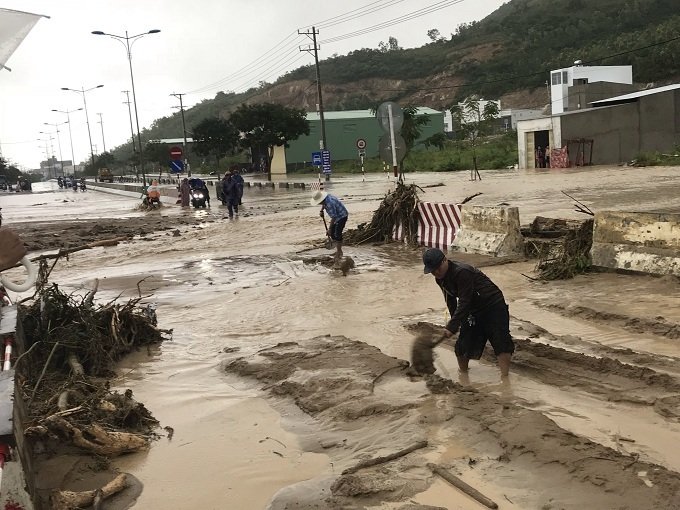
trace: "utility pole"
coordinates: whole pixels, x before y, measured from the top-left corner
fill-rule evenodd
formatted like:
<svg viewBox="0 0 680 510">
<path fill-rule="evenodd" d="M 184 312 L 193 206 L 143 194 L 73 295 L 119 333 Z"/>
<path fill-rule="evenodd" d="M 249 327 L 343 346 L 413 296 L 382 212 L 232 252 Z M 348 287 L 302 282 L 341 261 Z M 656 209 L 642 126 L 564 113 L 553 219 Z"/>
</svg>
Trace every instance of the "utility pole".
<svg viewBox="0 0 680 510">
<path fill-rule="evenodd" d="M 187 94 L 181 93 L 172 93 L 171 96 L 174 96 L 179 99 L 182 122 L 183 138 L 183 147 L 184 163 L 184 167 L 187 171 L 187 175 L 191 176 L 188 159 L 187 152 L 187 141 L 185 119 L 183 101 L 182 97 Z"/>
<path fill-rule="evenodd" d="M 106 152 L 106 148 L 105 141 L 103 124 L 102 113 L 97 113 L 97 114 L 99 117 L 99 123 L 101 127 L 102 138 L 103 146 L 103 150 L 104 154 Z"/>
<path fill-rule="evenodd" d="M 311 31 L 303 32 L 298 30 L 298 34 L 302 35 L 306 35 L 312 39 L 312 47 L 303 48 L 299 47 L 300 51 L 313 52 L 315 62 L 317 89 L 318 103 L 317 107 L 321 126 L 321 133 L 320 148 L 322 151 L 328 149 L 326 135 L 323 103 L 321 83 L 318 53 L 319 48 L 317 44 L 316 35 L 320 32 L 313 27 L 312 26 Z M 326 174 L 325 179 L 330 181 L 330 176 Z"/>
<path fill-rule="evenodd" d="M 131 111 L 131 104 L 129 96 L 129 90 L 125 90 L 121 93 L 125 93 L 127 100 L 122 103 L 128 106 L 130 126 L 131 130 L 131 137 L 133 152 L 134 160 L 133 168 L 137 177 L 138 175 L 136 160 L 137 162 L 136 151 L 135 138 L 132 118 Z"/>
</svg>

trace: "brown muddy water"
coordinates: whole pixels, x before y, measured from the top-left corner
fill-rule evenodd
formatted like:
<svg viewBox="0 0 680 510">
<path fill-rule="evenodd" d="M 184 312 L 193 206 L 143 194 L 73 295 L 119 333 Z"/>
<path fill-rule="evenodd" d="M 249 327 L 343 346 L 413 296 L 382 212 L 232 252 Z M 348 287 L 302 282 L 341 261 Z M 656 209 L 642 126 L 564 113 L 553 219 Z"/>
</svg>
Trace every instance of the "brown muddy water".
<svg viewBox="0 0 680 510">
<path fill-rule="evenodd" d="M 305 191 L 293 190 L 247 190 L 240 220 L 224 220 L 222 207 L 196 212 L 169 206 L 146 215 L 135 210 L 136 198 L 93 192 L 68 194 L 47 189 L 43 194 L 0 196 L 5 221 L 28 236 L 66 238 L 81 224 L 107 226 L 102 238 L 116 236 L 115 219 L 125 219 L 136 240 L 116 246 L 79 252 L 57 265 L 51 279 L 71 290 L 86 289 L 99 277 L 99 299 L 142 294 L 157 305 L 160 327 L 174 329 L 174 338 L 151 353 L 141 352 L 122 363 L 115 386 L 130 389 L 174 435 L 157 440 L 149 451 L 118 459 L 117 468 L 133 474 L 145 486 L 134 507 L 152 510 L 174 508 L 238 509 L 347 508 L 485 508 L 436 476 L 426 467 L 428 462 L 445 466 L 505 509 L 616 508 L 680 508 L 680 423 L 680 336 L 680 284 L 676 278 L 591 273 L 565 282 L 539 283 L 525 279 L 535 265 L 531 261 L 495 266 L 489 260 L 475 259 L 506 294 L 517 345 L 509 380 L 501 381 L 492 355 L 472 364 L 468 377 L 459 377 L 450 344 L 438 348 L 433 378 L 410 378 L 404 370 L 414 332 L 434 330 L 445 322 L 444 302 L 430 277 L 423 275 L 418 252 L 397 245 L 346 247 L 357 266 L 345 277 L 321 263 L 330 252 L 308 248 L 323 238 L 323 226 Z M 564 190 L 596 210 L 679 210 L 676 169 L 619 167 L 545 172 L 486 171 L 481 182 L 469 182 L 467 173 L 409 174 L 407 179 L 424 187 L 423 200 L 455 202 L 482 191 L 472 204 L 519 206 L 523 224 L 538 216 L 579 218 Z M 358 177 L 334 177 L 330 191 L 342 197 L 350 212 L 349 229 L 368 219 L 392 183 L 383 175 L 370 175 L 365 183 Z M 387 463 L 342 474 L 364 460 L 394 453 L 426 440 L 427 446 Z"/>
</svg>

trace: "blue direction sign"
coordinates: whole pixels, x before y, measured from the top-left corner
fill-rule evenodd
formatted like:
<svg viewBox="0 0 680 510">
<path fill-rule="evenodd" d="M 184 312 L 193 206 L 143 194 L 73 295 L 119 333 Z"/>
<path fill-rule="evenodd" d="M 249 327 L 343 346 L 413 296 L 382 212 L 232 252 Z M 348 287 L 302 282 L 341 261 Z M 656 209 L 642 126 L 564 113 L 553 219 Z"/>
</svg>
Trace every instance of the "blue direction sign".
<svg viewBox="0 0 680 510">
<path fill-rule="evenodd" d="M 321 152 L 322 160 L 322 170 L 324 174 L 330 174 L 331 172 L 331 158 L 330 151 L 328 150 L 324 150 Z"/>
<path fill-rule="evenodd" d="M 320 151 L 318 152 L 312 152 L 312 165 L 317 166 L 321 166 L 322 162 L 322 155 Z"/>
<path fill-rule="evenodd" d="M 174 160 L 170 161 L 170 171 L 174 173 L 181 173 L 183 170 L 183 166 L 184 168 L 183 162 L 180 160 Z"/>
</svg>

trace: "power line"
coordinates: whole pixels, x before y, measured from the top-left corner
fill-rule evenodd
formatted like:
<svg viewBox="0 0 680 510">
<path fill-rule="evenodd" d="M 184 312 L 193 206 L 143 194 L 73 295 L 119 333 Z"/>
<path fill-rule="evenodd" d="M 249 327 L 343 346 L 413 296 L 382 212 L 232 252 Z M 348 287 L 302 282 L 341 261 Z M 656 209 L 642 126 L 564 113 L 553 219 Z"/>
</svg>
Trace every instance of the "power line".
<svg viewBox="0 0 680 510">
<path fill-rule="evenodd" d="M 426 15 L 463 2 L 464 0 L 443 0 L 428 6 L 381 23 L 377 24 L 342 35 L 329 38 L 320 42 L 322 44 L 327 44 L 374 32 L 392 26 L 421 17 Z"/>
<path fill-rule="evenodd" d="M 353 10 L 348 12 L 328 19 L 320 22 L 314 23 L 307 26 L 314 26 L 318 29 L 323 28 L 327 28 L 341 24 L 384 9 L 402 2 L 405 0 L 390 0 L 386 3 L 382 5 L 374 5 L 379 4 L 384 0 L 374 2 L 370 3 L 365 6 Z"/>
</svg>

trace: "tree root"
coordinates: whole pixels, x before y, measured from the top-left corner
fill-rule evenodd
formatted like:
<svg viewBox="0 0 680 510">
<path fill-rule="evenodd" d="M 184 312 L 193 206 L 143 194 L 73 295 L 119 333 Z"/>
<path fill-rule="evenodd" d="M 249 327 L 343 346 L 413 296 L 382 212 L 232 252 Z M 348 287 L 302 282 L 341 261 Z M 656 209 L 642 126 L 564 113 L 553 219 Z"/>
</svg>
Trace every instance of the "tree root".
<svg viewBox="0 0 680 510">
<path fill-rule="evenodd" d="M 72 510 L 89 507 L 95 503 L 95 499 L 99 500 L 108 498 L 126 488 L 126 480 L 127 476 L 125 473 L 121 473 L 108 483 L 99 489 L 79 492 L 69 491 L 54 491 L 50 497 L 50 507 L 54 510 Z"/>
<path fill-rule="evenodd" d="M 426 447 L 429 443 L 424 440 L 416 443 L 409 447 L 389 455 L 366 460 L 361 462 L 354 466 L 346 469 L 342 473 L 342 475 L 351 474 L 361 469 L 385 463 L 396 459 L 406 455 L 416 450 Z"/>
</svg>

